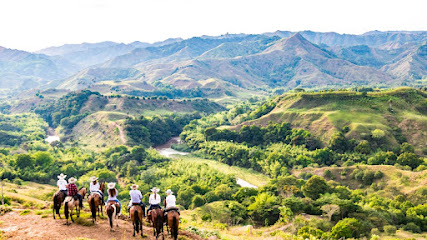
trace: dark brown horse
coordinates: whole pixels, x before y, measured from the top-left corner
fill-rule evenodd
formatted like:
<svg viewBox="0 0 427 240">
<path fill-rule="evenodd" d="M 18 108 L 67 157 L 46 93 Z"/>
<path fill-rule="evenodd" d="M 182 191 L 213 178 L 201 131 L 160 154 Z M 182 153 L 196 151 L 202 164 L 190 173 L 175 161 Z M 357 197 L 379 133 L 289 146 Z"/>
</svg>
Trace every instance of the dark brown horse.
<svg viewBox="0 0 427 240">
<path fill-rule="evenodd" d="M 139 233 L 140 230 L 141 232 L 141 238 L 143 235 L 143 227 L 142 220 L 144 216 L 145 218 L 145 209 L 144 209 L 138 204 L 133 204 L 129 211 L 130 215 L 133 225 L 134 228 L 133 235 L 135 238 L 135 232 Z"/>
<path fill-rule="evenodd" d="M 150 215 L 150 219 L 149 219 L 152 223 L 154 235 L 156 238 L 156 240 L 159 236 L 161 232 L 162 234 L 162 239 L 164 239 L 163 230 L 163 210 L 159 208 L 154 208 L 156 209 L 152 209 Z"/>
<path fill-rule="evenodd" d="M 103 216 L 103 207 L 102 200 L 100 194 L 96 193 L 91 193 L 89 197 L 88 196 L 88 201 L 92 215 L 92 220 L 94 224 L 96 221 L 96 214 L 98 211 L 98 214 L 99 218 L 101 213 Z M 104 195 L 105 186 L 104 182 L 100 183 L 100 190 Z"/>
<path fill-rule="evenodd" d="M 110 227 L 110 231 L 114 231 L 113 227 L 114 225 L 114 220 L 119 212 L 120 205 L 117 202 L 113 201 L 108 201 L 106 206 L 105 209 L 107 215 L 109 220 Z M 118 227 L 118 223 L 116 223 L 116 227 Z"/>
<path fill-rule="evenodd" d="M 61 191 L 57 191 L 53 196 L 53 207 L 52 205 L 53 211 L 53 218 L 56 219 L 55 215 L 55 211 L 59 216 L 59 218 L 61 218 L 60 211 L 61 206 L 65 199 L 66 195 L 65 193 Z"/>
<path fill-rule="evenodd" d="M 167 213 L 167 227 L 168 233 L 170 228 L 170 233 L 174 240 L 177 240 L 178 236 L 179 219 L 179 215 L 177 211 L 175 210 L 169 210 Z"/>
<path fill-rule="evenodd" d="M 79 203 L 80 205 L 80 199 L 75 200 L 73 197 L 69 196 L 67 196 L 64 201 L 64 212 L 66 219 L 67 220 L 66 225 L 69 225 L 68 218 L 69 215 L 73 223 L 74 221 L 74 219 L 72 217 L 74 208 L 75 208 L 77 213 L 77 217 L 81 216 L 80 215 L 80 208 Z M 87 189 L 85 188 L 81 188 L 78 192 L 78 194 L 82 196 L 82 199 L 84 199 L 87 192 Z"/>
</svg>

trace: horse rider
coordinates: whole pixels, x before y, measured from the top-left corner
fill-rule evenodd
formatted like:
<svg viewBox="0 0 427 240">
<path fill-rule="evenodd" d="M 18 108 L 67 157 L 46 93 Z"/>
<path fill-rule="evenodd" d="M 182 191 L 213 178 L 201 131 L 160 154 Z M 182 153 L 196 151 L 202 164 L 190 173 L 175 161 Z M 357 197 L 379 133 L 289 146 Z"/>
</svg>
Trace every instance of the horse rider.
<svg viewBox="0 0 427 240">
<path fill-rule="evenodd" d="M 121 214 L 121 204 L 119 200 L 117 198 L 118 192 L 116 188 L 115 187 L 116 183 L 112 182 L 111 182 L 107 184 L 108 190 L 107 189 L 108 195 L 107 204 L 110 201 L 114 201 L 118 203 L 119 204 L 118 215 L 119 217 Z"/>
<path fill-rule="evenodd" d="M 131 199 L 128 206 L 128 212 L 129 212 L 132 205 L 139 205 L 143 208 L 142 198 L 143 198 L 142 194 L 138 189 L 139 186 L 135 184 L 134 183 L 131 187 L 131 191 L 130 189 L 129 194 L 131 198 Z"/>
<path fill-rule="evenodd" d="M 149 197 L 149 203 L 150 205 L 148 209 L 147 210 L 147 215 L 151 220 L 151 215 L 150 211 L 153 209 L 159 208 L 161 209 L 160 205 L 161 201 L 161 196 L 157 193 L 161 190 L 154 187 L 151 190 L 152 194 Z"/>
<path fill-rule="evenodd" d="M 75 185 L 76 179 L 73 177 L 71 177 L 68 181 L 69 184 L 67 186 L 67 195 L 72 197 L 76 200 L 78 197 L 79 201 L 79 207 L 82 208 L 83 208 L 83 199 L 81 195 L 79 193 L 78 195 L 78 190 L 76 184 Z"/>
<path fill-rule="evenodd" d="M 63 196 L 67 196 L 67 181 L 64 179 L 68 176 L 62 173 L 56 177 L 58 178 L 57 185 L 58 187 L 60 192 L 61 192 L 65 195 Z"/>
<path fill-rule="evenodd" d="M 100 185 L 98 181 L 97 182 L 98 178 L 96 176 L 92 176 L 91 178 L 90 176 L 90 193 L 93 194 L 98 194 L 101 199 L 101 200 L 104 205 L 104 196 L 102 192 L 100 190 Z"/>
<path fill-rule="evenodd" d="M 176 205 L 176 198 L 170 188 L 166 192 L 167 196 L 164 201 L 165 208 L 163 212 L 164 212 L 165 219 L 166 217 L 168 212 L 172 210 L 176 210 L 180 216 L 180 212 L 179 209 Z"/>
</svg>

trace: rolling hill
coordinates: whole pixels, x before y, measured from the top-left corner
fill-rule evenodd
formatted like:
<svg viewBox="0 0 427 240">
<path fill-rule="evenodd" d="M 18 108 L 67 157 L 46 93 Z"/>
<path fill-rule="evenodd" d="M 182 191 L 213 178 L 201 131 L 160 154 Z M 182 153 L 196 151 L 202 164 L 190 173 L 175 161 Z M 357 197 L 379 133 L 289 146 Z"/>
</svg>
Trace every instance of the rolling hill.
<svg viewBox="0 0 427 240">
<path fill-rule="evenodd" d="M 346 137 L 359 140 L 370 139 L 373 130 L 379 129 L 385 132 L 385 141 L 392 147 L 398 146 L 404 138 L 414 146 L 417 152 L 421 154 L 427 149 L 427 92 L 403 88 L 391 91 L 363 94 L 352 92 L 335 92 L 311 93 L 285 94 L 275 99 L 276 107 L 270 112 L 258 118 L 230 127 L 232 129 L 239 129 L 244 125 L 256 125 L 265 126 L 271 121 L 277 123 L 287 122 L 296 128 L 302 128 L 308 130 L 326 144 L 335 132 L 344 130 Z"/>
</svg>

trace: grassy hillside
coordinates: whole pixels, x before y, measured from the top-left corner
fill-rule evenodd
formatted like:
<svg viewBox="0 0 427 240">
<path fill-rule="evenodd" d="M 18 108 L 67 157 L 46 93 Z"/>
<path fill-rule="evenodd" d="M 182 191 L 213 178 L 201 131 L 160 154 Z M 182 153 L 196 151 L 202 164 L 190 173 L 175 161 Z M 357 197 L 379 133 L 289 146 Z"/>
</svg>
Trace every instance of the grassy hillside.
<svg viewBox="0 0 427 240">
<path fill-rule="evenodd" d="M 394 147 L 401 143 L 404 138 L 416 148 L 417 152 L 421 154 L 427 147 L 427 93 L 423 91 L 405 88 L 395 90 L 363 94 L 354 92 L 332 92 L 310 93 L 286 94 L 275 99 L 276 107 L 269 113 L 257 119 L 245 122 L 231 128 L 238 129 L 244 125 L 267 125 L 270 121 L 278 123 L 287 122 L 293 127 L 306 129 L 321 139 L 323 143 L 327 143 L 334 132 L 343 131 L 347 137 L 359 140 L 365 139 L 369 140 L 372 136 L 372 130 L 379 129 L 385 132 L 384 140 Z"/>
</svg>

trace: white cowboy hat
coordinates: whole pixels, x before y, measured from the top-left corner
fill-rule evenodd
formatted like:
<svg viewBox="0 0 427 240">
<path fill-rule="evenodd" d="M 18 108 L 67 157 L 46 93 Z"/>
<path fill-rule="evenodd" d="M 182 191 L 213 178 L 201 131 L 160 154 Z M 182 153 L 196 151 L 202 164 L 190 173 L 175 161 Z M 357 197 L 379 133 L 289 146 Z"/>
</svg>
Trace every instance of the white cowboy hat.
<svg viewBox="0 0 427 240">
<path fill-rule="evenodd" d="M 155 191 L 156 193 L 160 192 L 160 189 L 158 189 L 155 187 L 154 187 L 150 190 L 154 193 Z"/>
<path fill-rule="evenodd" d="M 90 181 L 93 182 L 99 179 L 95 176 L 91 176 L 93 177 L 90 177 Z"/>
<path fill-rule="evenodd" d="M 167 191 L 166 189 L 166 194 L 171 195 L 169 194 L 173 194 L 174 193 L 170 190 L 172 189 L 168 189 Z"/>
<path fill-rule="evenodd" d="M 107 184 L 108 189 L 114 189 L 116 184 L 117 183 L 111 182 Z"/>
<path fill-rule="evenodd" d="M 75 183 L 77 179 L 74 178 L 74 177 L 70 177 L 72 178 L 69 178 L 68 182 L 71 184 Z"/>
<path fill-rule="evenodd" d="M 68 176 L 66 175 L 65 175 L 62 173 L 56 177 L 58 177 L 58 179 L 63 180 Z"/>
<path fill-rule="evenodd" d="M 134 190 L 138 189 L 139 186 L 135 184 L 134 183 L 131 187 L 132 190 Z"/>
</svg>

